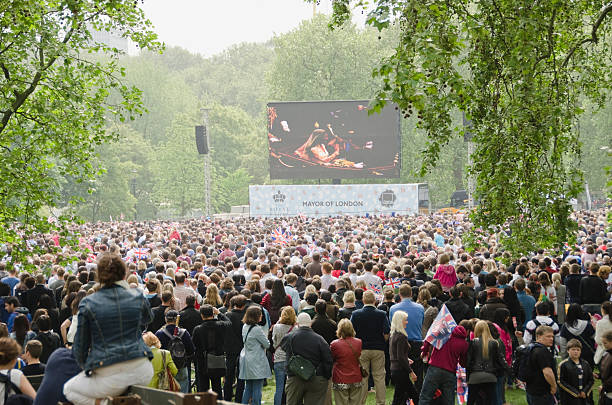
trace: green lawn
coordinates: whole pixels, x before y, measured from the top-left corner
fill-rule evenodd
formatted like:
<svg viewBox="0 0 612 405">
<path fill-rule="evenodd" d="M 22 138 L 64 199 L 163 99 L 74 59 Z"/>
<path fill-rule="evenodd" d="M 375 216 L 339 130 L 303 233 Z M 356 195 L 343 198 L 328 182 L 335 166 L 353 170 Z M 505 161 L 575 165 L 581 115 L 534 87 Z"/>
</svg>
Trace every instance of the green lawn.
<svg viewBox="0 0 612 405">
<path fill-rule="evenodd" d="M 508 389 L 506 392 L 506 403 L 513 405 L 527 405 L 525 394 L 524 390 L 516 389 Z M 264 386 L 262 403 L 269 404 L 273 404 L 273 399 L 275 388 L 274 378 L 270 378 L 266 387 Z M 394 389 L 392 386 L 387 388 L 386 397 L 386 403 L 391 405 Z M 368 405 L 375 405 L 375 398 L 374 393 L 369 393 L 366 403 Z M 594 394 L 595 404 L 598 404 L 598 393 L 597 389 L 594 389 Z M 600 381 L 596 379 L 596 387 L 600 386 Z"/>
</svg>

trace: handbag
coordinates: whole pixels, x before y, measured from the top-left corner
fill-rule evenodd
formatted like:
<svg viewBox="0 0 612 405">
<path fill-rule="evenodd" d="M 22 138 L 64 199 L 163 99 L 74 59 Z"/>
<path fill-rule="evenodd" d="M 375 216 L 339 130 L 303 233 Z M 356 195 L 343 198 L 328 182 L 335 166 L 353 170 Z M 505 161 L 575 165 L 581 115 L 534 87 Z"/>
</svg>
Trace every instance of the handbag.
<svg viewBox="0 0 612 405">
<path fill-rule="evenodd" d="M 206 360 L 207 370 L 214 370 L 225 369 L 225 364 L 226 358 L 225 360 L 225 355 L 216 355 L 211 353 L 207 353 L 206 356 Z"/>
<path fill-rule="evenodd" d="M 357 354 L 349 341 L 345 339 L 346 342 L 349 346 L 359 365 L 360 371 L 361 374 L 363 378 L 367 378 L 369 376 L 369 372 L 361 365 L 359 358 L 357 355 Z"/>
<path fill-rule="evenodd" d="M 225 370 L 226 359 L 224 354 L 218 355 L 211 353 L 207 351 L 206 354 L 206 370 Z M 215 330 L 209 328 L 208 332 L 207 343 L 207 347 L 215 348 Z"/>
<path fill-rule="evenodd" d="M 159 389 L 171 391 L 176 392 L 180 391 L 180 386 L 171 372 L 167 365 L 167 357 L 168 351 L 165 350 L 161 350 L 162 358 L 162 370 L 158 374 L 158 383 L 157 388 Z"/>
<path fill-rule="evenodd" d="M 287 366 L 288 370 L 303 380 L 308 381 L 314 376 L 316 370 L 313 364 L 307 359 L 299 355 L 294 355 L 290 357 Z"/>
<path fill-rule="evenodd" d="M 291 354 L 287 364 L 287 368 L 289 371 L 305 381 L 309 381 L 316 373 L 316 368 L 311 361 L 300 355 L 295 355 L 293 351 L 293 336 L 290 344 Z"/>
</svg>

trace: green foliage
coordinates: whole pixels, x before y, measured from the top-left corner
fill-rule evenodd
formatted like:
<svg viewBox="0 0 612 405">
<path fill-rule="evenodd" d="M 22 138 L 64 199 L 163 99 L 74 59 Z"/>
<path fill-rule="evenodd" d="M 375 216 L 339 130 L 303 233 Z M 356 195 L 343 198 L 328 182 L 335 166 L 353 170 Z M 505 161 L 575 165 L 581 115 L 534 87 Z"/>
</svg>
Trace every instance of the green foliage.
<svg viewBox="0 0 612 405">
<path fill-rule="evenodd" d="M 167 134 L 167 141 L 158 147 L 156 151 L 156 160 L 153 166 L 156 178 L 154 191 L 162 206 L 178 210 L 180 216 L 186 216 L 192 209 L 204 207 L 204 162 L 194 146 L 194 127 L 197 122 L 194 114 L 187 114 L 183 113 L 176 116 Z"/>
<path fill-rule="evenodd" d="M 273 56 L 273 51 L 269 44 L 242 43 L 231 47 L 220 54 L 204 60 L 196 65 L 185 68 L 182 73 L 185 81 L 194 91 L 197 96 L 205 103 L 217 102 L 226 105 L 237 106 L 254 117 L 263 112 L 266 102 L 266 84 L 263 78 L 269 69 Z"/>
<path fill-rule="evenodd" d="M 298 28 L 273 40 L 275 55 L 274 63 L 267 77 L 269 101 L 337 100 L 369 99 L 375 92 L 381 81 L 371 78 L 371 71 L 382 58 L 391 54 L 395 32 L 390 32 L 380 36 L 374 29 L 358 30 L 354 24 L 347 24 L 332 32 L 327 29 L 329 17 L 318 13 L 312 20 L 302 22 Z"/>
<path fill-rule="evenodd" d="M 508 250 L 516 254 L 525 253 L 539 247 L 560 247 L 573 233 L 575 225 L 569 218 L 571 207 L 568 200 L 577 196 L 581 188 L 582 173 L 574 163 L 580 158 L 578 119 L 584 110 L 581 100 L 583 96 L 599 107 L 604 103 L 609 85 L 610 47 L 606 41 L 598 42 L 599 37 L 608 34 L 609 25 L 602 24 L 612 7 L 585 0 L 568 2 L 559 0 L 527 3 L 521 0 L 473 1 L 413 0 L 399 1 L 379 0 L 372 3 L 367 23 L 383 31 L 395 26 L 400 29 L 400 38 L 392 55 L 384 60 L 373 74 L 384 81 L 375 105 L 381 107 L 388 98 L 397 103 L 406 117 L 417 115 L 418 127 L 427 135 L 427 145 L 422 160 L 421 173 L 426 173 L 439 162 L 442 152 L 464 130 L 452 120 L 453 111 L 464 111 L 473 124 L 475 150 L 470 171 L 476 180 L 476 195 L 481 204 L 472 216 L 475 226 L 490 231 L 506 229 L 511 233 L 502 235 L 502 242 Z M 350 18 L 351 5 L 364 6 L 369 2 L 341 0 L 334 7 L 333 27 L 339 27 Z"/>
<path fill-rule="evenodd" d="M 125 72 L 117 64 L 118 50 L 92 40 L 91 30 L 119 32 L 143 48 L 156 50 L 160 48 L 149 22 L 133 1 L 121 0 L 91 2 L 83 0 L 60 1 L 36 0 L 6 0 L 0 6 L 0 170 L 0 242 L 18 245 L 13 251 L 13 260 L 28 254 L 19 233 L 45 232 L 55 227 L 38 213 L 43 206 L 53 207 L 57 204 L 59 179 L 64 176 L 81 180 L 91 178 L 99 171 L 92 162 L 96 146 L 115 139 L 117 134 L 107 130 L 106 120 L 126 121 L 143 112 L 138 89 L 125 85 L 121 79 Z M 110 55 L 102 62 L 90 56 L 94 52 L 104 52 Z M 115 104 L 106 104 L 111 91 L 117 95 Z"/>
</svg>

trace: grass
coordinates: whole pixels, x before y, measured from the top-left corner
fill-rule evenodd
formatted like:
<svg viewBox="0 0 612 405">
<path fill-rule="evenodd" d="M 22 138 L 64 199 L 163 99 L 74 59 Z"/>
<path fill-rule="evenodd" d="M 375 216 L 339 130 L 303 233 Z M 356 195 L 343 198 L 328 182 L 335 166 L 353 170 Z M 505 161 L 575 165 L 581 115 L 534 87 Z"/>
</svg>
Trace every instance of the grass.
<svg viewBox="0 0 612 405">
<path fill-rule="evenodd" d="M 515 388 L 506 390 L 506 403 L 513 405 L 527 405 L 525 391 Z M 267 404 L 273 404 L 273 400 L 275 389 L 275 382 L 273 377 L 268 380 L 268 385 L 263 388 L 262 403 Z M 393 396 L 394 390 L 393 386 L 389 386 L 386 391 L 386 404 L 391 404 Z M 366 405 L 376 405 L 374 393 L 369 393 L 366 401 Z M 597 388 L 600 384 L 600 380 L 596 380 L 594 391 L 594 403 L 597 404 L 599 395 Z"/>
</svg>

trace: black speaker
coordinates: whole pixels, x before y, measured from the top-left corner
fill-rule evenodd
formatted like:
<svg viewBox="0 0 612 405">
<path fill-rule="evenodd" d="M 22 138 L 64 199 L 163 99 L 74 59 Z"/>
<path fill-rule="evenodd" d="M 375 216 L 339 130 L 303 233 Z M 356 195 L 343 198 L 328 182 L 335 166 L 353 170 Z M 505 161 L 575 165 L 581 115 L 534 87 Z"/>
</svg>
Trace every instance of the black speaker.
<svg viewBox="0 0 612 405">
<path fill-rule="evenodd" d="M 195 126 L 195 136 L 197 149 L 199 154 L 209 154 L 209 148 L 206 130 L 206 126 Z"/>
</svg>

